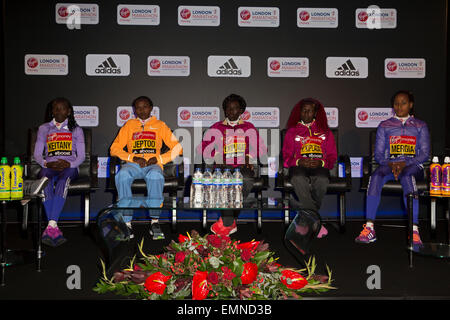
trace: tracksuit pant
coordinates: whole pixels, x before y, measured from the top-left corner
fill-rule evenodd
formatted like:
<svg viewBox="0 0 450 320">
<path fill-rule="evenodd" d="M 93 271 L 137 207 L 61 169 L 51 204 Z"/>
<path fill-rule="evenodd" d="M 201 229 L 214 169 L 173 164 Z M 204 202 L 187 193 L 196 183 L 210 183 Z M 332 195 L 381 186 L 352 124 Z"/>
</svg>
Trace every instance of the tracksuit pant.
<svg viewBox="0 0 450 320">
<path fill-rule="evenodd" d="M 374 221 L 376 216 L 376 212 L 381 198 L 381 192 L 382 188 L 387 181 L 394 180 L 395 178 L 390 167 L 386 165 L 378 167 L 373 173 L 370 178 L 367 192 L 366 213 L 366 219 Z M 405 208 L 407 199 L 406 195 L 410 193 L 414 194 L 413 205 L 413 223 L 417 225 L 418 224 L 419 204 L 416 180 L 420 180 L 424 178 L 424 172 L 422 168 L 416 165 L 411 165 L 404 168 L 398 178 L 403 188 L 403 197 Z"/>
<path fill-rule="evenodd" d="M 289 169 L 289 173 L 290 181 L 294 188 L 297 197 L 299 201 L 299 209 L 312 210 L 318 212 L 321 206 L 322 200 L 326 193 L 329 182 L 329 169 L 321 167 L 313 169 L 296 166 Z"/>
<path fill-rule="evenodd" d="M 49 168 L 42 168 L 39 174 L 39 179 L 45 176 L 49 178 L 49 182 L 47 186 L 44 190 L 44 196 L 43 203 L 48 220 L 58 221 L 59 217 L 61 213 L 66 199 L 67 193 L 68 188 L 71 180 L 75 179 L 78 175 L 78 168 L 67 168 L 61 171 L 54 170 Z"/>
</svg>

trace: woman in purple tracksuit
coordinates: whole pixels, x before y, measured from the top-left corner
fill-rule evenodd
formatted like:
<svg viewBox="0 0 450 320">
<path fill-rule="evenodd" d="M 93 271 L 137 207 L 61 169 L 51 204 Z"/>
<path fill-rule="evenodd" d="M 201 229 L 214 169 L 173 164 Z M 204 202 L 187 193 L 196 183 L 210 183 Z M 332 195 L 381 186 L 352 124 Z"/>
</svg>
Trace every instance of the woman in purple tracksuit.
<svg viewBox="0 0 450 320">
<path fill-rule="evenodd" d="M 406 207 L 406 195 L 411 193 L 414 195 L 413 206 L 413 243 L 418 245 L 422 244 L 418 229 L 419 204 L 416 184 L 416 180 L 423 179 L 424 175 L 423 163 L 429 159 L 430 147 L 430 137 L 426 123 L 414 117 L 413 112 L 414 97 L 411 92 L 401 90 L 394 94 L 391 102 L 395 112 L 395 116 L 380 123 L 377 130 L 375 148 L 375 160 L 379 163 L 379 167 L 374 171 L 370 178 L 367 194 L 366 209 L 366 215 L 367 221 L 360 234 L 355 240 L 358 243 L 370 243 L 376 241 L 376 236 L 374 228 L 374 222 L 377 210 L 381 197 L 381 191 L 384 184 L 391 180 L 400 180 L 403 190 L 403 197 Z"/>
<path fill-rule="evenodd" d="M 257 163 L 257 159 L 261 159 L 267 156 L 267 149 L 256 128 L 252 123 L 244 121 L 241 117 L 246 108 L 246 102 L 242 96 L 232 94 L 225 98 L 222 104 L 225 116 L 225 120 L 217 122 L 211 126 L 205 134 L 201 143 L 197 147 L 197 153 L 202 155 L 204 159 L 214 159 L 216 167 L 233 169 L 239 167 L 243 177 L 243 199 L 245 199 L 251 191 L 255 175 L 253 164 Z M 237 228 L 235 220 L 240 211 L 238 210 L 224 210 L 219 220 L 211 226 L 211 231 L 216 234 L 225 235 L 229 235 L 237 231 Z"/>
<path fill-rule="evenodd" d="M 34 158 L 42 167 L 38 177 L 45 176 L 49 178 L 49 183 L 44 190 L 45 197 L 43 202 L 48 220 L 48 225 L 42 236 L 42 243 L 52 246 L 58 246 L 66 241 L 57 225 L 58 220 L 66 199 L 67 191 L 70 181 L 74 179 L 78 176 L 78 168 L 85 158 L 85 149 L 84 136 L 82 128 L 78 126 L 74 118 L 74 112 L 71 103 L 65 98 L 56 98 L 50 102 L 47 117 L 48 122 L 40 126 L 37 135 L 37 139 L 34 151 Z"/>
</svg>

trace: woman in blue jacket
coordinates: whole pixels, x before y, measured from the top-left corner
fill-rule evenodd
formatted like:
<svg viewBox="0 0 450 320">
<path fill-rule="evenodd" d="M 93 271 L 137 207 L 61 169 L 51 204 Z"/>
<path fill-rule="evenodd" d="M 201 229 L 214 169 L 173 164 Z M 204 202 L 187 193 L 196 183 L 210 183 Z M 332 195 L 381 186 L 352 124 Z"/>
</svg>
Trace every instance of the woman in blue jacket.
<svg viewBox="0 0 450 320">
<path fill-rule="evenodd" d="M 355 240 L 358 243 L 371 243 L 376 241 L 374 222 L 377 210 L 381 197 L 381 191 L 384 184 L 391 180 L 399 180 L 403 189 L 403 196 L 406 207 L 406 195 L 411 193 L 414 195 L 413 206 L 413 244 L 422 245 L 418 229 L 418 221 L 419 205 L 416 181 L 424 178 L 423 163 L 429 159 L 430 147 L 430 137 L 426 123 L 414 117 L 413 113 L 414 98 L 411 92 L 402 90 L 395 93 L 391 102 L 395 112 L 395 116 L 380 123 L 377 129 L 375 148 L 375 159 L 379 165 L 370 177 L 367 194 L 366 209 L 366 217 L 367 221 L 360 234 Z"/>
</svg>

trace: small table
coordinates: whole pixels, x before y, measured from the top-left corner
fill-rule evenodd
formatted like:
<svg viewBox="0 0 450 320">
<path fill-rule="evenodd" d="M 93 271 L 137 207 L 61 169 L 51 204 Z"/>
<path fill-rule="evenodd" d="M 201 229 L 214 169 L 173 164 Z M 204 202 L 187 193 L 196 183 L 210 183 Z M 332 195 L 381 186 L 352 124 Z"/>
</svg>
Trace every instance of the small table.
<svg viewBox="0 0 450 320">
<path fill-rule="evenodd" d="M 1 277 L 0 286 L 6 286 L 5 277 L 5 269 L 10 266 L 31 263 L 36 260 L 37 267 L 37 271 L 41 271 L 41 258 L 43 254 L 41 246 L 41 222 L 42 202 L 40 197 L 36 197 L 38 204 L 38 217 L 37 250 L 19 250 L 7 249 L 5 244 L 6 242 L 7 220 L 6 208 L 8 203 L 11 203 L 21 201 L 29 201 L 33 198 L 25 198 L 17 200 L 1 200 L 1 223 L 0 234 L 1 232 L 0 241 L 1 241 L 0 248 L 1 260 L 0 264 L 1 268 Z"/>
<path fill-rule="evenodd" d="M 413 245 L 413 212 L 412 208 L 413 196 L 414 195 L 410 194 L 407 197 L 407 207 L 409 227 L 409 241 L 407 249 L 409 252 L 410 267 L 413 268 L 413 255 L 414 253 L 425 256 L 429 256 L 439 258 L 446 259 L 450 258 L 450 216 L 447 216 L 447 243 L 423 243 L 423 245 Z M 425 191 L 418 196 L 426 197 L 430 197 L 434 205 L 437 199 L 447 200 L 447 208 L 450 209 L 450 197 L 446 197 L 440 196 L 430 195 L 429 191 Z M 432 207 L 432 220 L 433 218 L 433 209 L 434 211 L 434 218 L 435 220 L 435 208 Z M 433 226 L 433 220 L 432 223 L 432 229 L 436 229 Z M 434 225 L 437 223 L 434 220 Z"/>
</svg>

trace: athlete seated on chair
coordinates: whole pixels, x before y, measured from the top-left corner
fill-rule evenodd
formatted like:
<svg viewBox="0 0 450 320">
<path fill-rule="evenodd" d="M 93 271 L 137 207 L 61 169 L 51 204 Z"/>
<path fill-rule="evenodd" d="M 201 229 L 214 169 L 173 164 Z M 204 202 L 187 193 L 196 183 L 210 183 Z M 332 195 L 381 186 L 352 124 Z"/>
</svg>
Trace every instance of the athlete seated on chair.
<svg viewBox="0 0 450 320">
<path fill-rule="evenodd" d="M 424 172 L 423 163 L 429 159 L 430 147 L 430 137 L 426 123 L 414 117 L 414 95 L 408 91 L 402 90 L 395 93 L 391 101 L 395 116 L 380 123 L 377 129 L 374 156 L 379 166 L 372 174 L 370 178 L 367 192 L 366 211 L 366 217 L 367 221 L 360 234 L 355 240 L 358 243 L 371 243 L 377 241 L 374 225 L 377 210 L 381 197 L 382 188 L 387 181 L 394 180 L 400 181 L 403 189 L 403 198 L 406 208 L 407 195 L 412 193 L 414 197 L 413 202 L 413 245 L 422 245 L 419 233 L 418 224 L 419 204 L 416 181 L 424 178 Z"/>
<path fill-rule="evenodd" d="M 82 164 L 85 159 L 85 149 L 84 136 L 82 128 L 78 126 L 75 120 L 73 108 L 69 100 L 65 98 L 56 98 L 50 102 L 47 111 L 46 122 L 40 126 L 37 134 L 37 138 L 34 150 L 34 157 L 36 162 L 40 164 L 42 168 L 39 174 L 39 178 L 47 177 L 50 180 L 44 191 L 43 203 L 48 220 L 48 225 L 42 235 L 42 243 L 56 247 L 67 241 L 58 227 L 57 223 L 65 203 L 68 188 L 71 180 L 75 179 L 78 175 L 78 167 Z"/>
<path fill-rule="evenodd" d="M 136 119 L 129 119 L 120 130 L 110 149 L 111 156 L 116 156 L 127 162 L 121 168 L 115 177 L 115 181 L 118 193 L 119 202 L 120 200 L 132 197 L 131 185 L 135 179 L 144 179 L 147 186 L 147 196 L 151 202 L 151 207 L 161 207 L 163 204 L 163 193 L 164 185 L 163 166 L 172 161 L 178 156 L 182 154 L 182 147 L 169 127 L 162 121 L 151 115 L 153 107 L 153 102 L 147 96 L 140 96 L 134 100 L 132 104 Z M 164 237 L 159 225 L 159 210 L 150 210 L 150 214 L 152 219 L 150 234 L 153 235 L 153 239 L 160 239 Z M 132 216 L 124 216 L 124 221 L 131 230 L 131 224 Z M 161 149 L 163 141 L 170 150 L 161 155 Z"/>
<path fill-rule="evenodd" d="M 329 182 L 330 170 L 333 168 L 337 158 L 337 152 L 334 137 L 328 126 L 326 115 L 323 105 L 315 99 L 308 98 L 300 101 L 294 106 L 288 121 L 286 134 L 284 139 L 282 152 L 284 161 L 284 167 L 289 168 L 289 178 L 295 190 L 295 194 L 299 200 L 298 209 L 312 210 L 318 213 L 321 206 L 322 200 L 326 193 Z M 317 237 L 321 238 L 327 234 L 326 228 L 322 226 Z"/>
</svg>

